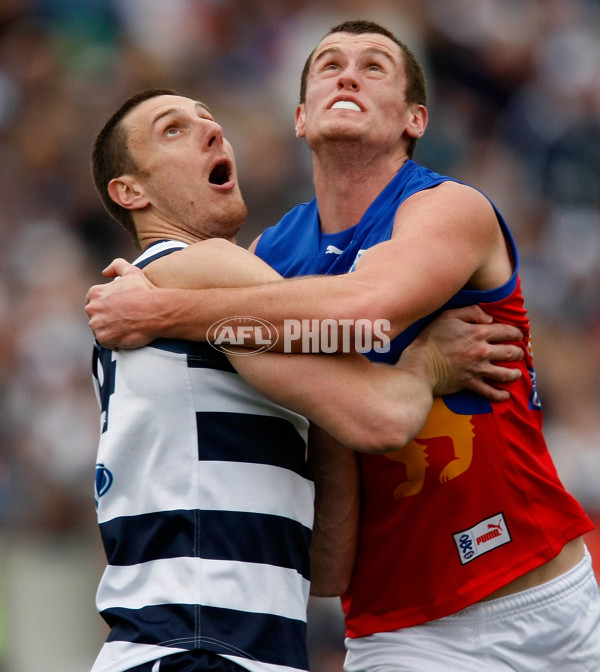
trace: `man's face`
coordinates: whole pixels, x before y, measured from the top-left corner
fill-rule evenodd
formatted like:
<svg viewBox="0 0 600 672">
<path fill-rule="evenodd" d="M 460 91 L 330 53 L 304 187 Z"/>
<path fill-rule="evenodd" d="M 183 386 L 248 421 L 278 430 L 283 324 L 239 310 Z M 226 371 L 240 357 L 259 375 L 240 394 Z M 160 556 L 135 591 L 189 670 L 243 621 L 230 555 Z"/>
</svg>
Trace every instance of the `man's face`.
<svg viewBox="0 0 600 672">
<path fill-rule="evenodd" d="M 243 224 L 247 213 L 238 184 L 234 155 L 231 145 L 223 138 L 221 127 L 216 123 L 206 106 L 189 98 L 163 94 L 145 101 L 132 110 L 123 121 L 126 130 L 128 148 L 138 168 L 136 177 L 156 215 L 162 220 L 201 238 L 217 237 L 232 238 Z"/>
<path fill-rule="evenodd" d="M 405 97 L 406 79 L 403 58 L 400 47 L 387 37 L 376 33 L 358 34 L 339 32 L 325 37 L 315 51 L 307 79 L 306 102 L 298 107 L 296 119 L 296 129 L 299 137 L 305 137 L 313 150 L 317 150 L 321 142 L 346 140 L 363 142 L 393 150 L 399 146 L 406 130 L 411 133 L 411 121 L 417 106 L 406 104 Z"/>
</svg>

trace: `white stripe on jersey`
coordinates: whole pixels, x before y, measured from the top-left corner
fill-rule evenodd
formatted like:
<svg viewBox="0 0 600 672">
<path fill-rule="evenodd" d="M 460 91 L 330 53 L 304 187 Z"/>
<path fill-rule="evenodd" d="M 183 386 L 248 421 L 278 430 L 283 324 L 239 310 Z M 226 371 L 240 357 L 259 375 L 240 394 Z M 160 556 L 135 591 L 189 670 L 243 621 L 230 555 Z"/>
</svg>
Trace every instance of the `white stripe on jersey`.
<svg viewBox="0 0 600 672">
<path fill-rule="evenodd" d="M 137 265 L 156 256 L 159 256 L 163 253 L 169 251 L 174 251 L 188 247 L 188 244 L 179 241 L 165 240 L 149 246 L 148 248 L 141 253 L 133 263 Z"/>
<path fill-rule="evenodd" d="M 219 412 L 244 413 L 281 417 L 291 422 L 304 441 L 307 441 L 308 422 L 303 416 L 275 404 L 253 388 L 237 374 L 211 369 L 190 369 L 189 375 L 193 382 L 195 390 L 200 393 L 195 400 L 197 411 L 206 412 L 212 411 Z"/>
<path fill-rule="evenodd" d="M 267 465 L 231 462 L 197 462 L 185 470 L 177 460 L 161 461 L 154 464 L 146 463 L 146 470 L 140 473 L 139 466 L 131 461 L 120 464 L 109 496 L 102 499 L 98 511 L 98 522 L 103 523 L 124 515 L 131 516 L 164 511 L 187 510 L 205 510 L 234 511 L 267 514 L 287 517 L 312 529 L 313 517 L 314 483 L 287 469 Z M 170 490 L 150 487 L 152 483 L 167 480 L 172 486 Z M 190 469 L 198 470 L 197 478 L 190 478 Z M 122 497 L 131 497 L 124 509 Z M 130 495 L 137 490 L 135 501 Z M 109 465 L 114 469 L 115 465 L 112 460 Z M 292 491 L 295 497 L 287 496 Z M 143 481 L 147 487 L 139 486 Z"/>
<path fill-rule="evenodd" d="M 314 483 L 289 470 L 276 467 L 249 463 L 201 462 L 203 485 L 209 485 L 202 490 L 199 508 L 210 510 L 243 511 L 277 515 L 292 519 L 301 523 L 308 528 L 312 528 L 313 520 Z M 287 495 L 291 492 L 295 493 L 293 499 Z M 227 488 L 223 488 L 223 483 L 228 483 Z"/>
<path fill-rule="evenodd" d="M 148 605 L 158 605 L 166 603 L 196 604 L 256 613 L 266 613 L 304 621 L 306 617 L 305 605 L 302 599 L 289 599 L 290 595 L 308 597 L 310 583 L 293 569 L 261 564 L 180 557 L 166 560 L 157 560 L 131 566 L 107 566 L 102 581 L 102 592 L 97 595 L 97 606 L 99 611 L 112 608 L 138 609 Z"/>
</svg>

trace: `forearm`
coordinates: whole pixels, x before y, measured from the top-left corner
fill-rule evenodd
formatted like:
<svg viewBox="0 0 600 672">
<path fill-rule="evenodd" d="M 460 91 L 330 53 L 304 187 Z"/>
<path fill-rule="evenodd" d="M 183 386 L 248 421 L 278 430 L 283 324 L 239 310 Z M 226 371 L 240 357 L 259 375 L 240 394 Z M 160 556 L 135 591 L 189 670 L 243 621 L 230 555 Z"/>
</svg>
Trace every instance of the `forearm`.
<svg viewBox="0 0 600 672">
<path fill-rule="evenodd" d="M 283 352 L 286 342 L 283 336 L 291 322 L 305 325 L 316 319 L 320 325 L 327 319 L 338 325 L 341 338 L 343 330 L 350 335 L 349 347 L 354 348 L 354 325 L 358 319 L 373 325 L 377 320 L 385 320 L 390 323 L 390 330 L 386 335 L 392 338 L 411 322 L 415 316 L 407 313 L 402 320 L 398 319 L 398 307 L 392 309 L 372 286 L 349 274 L 341 276 L 319 276 L 298 278 L 241 288 L 216 288 L 192 290 L 161 289 L 149 297 L 150 307 L 144 309 L 148 315 L 145 327 L 152 338 L 160 336 L 197 340 L 206 340 L 210 326 L 225 317 L 248 316 L 265 320 L 274 326 L 281 338 L 275 348 Z M 290 344 L 294 351 L 302 351 L 302 341 L 297 339 Z"/>
<path fill-rule="evenodd" d="M 182 338 L 187 340 L 206 341 L 209 328 L 214 323 L 224 318 L 242 316 L 257 316 L 243 303 L 239 303 L 241 295 L 247 289 L 249 293 L 259 291 L 264 286 L 267 291 L 270 284 L 283 280 L 279 274 L 258 257 L 235 245 L 220 239 L 208 239 L 176 253 L 175 257 L 168 256 L 153 262 L 144 271 L 157 288 L 144 297 L 144 309 L 142 317 L 147 317 L 141 330 L 146 330 L 152 339 L 160 336 Z M 140 313 L 139 306 L 133 306 L 139 310 L 133 312 Z"/>
<path fill-rule="evenodd" d="M 374 364 L 361 355 L 290 355 L 269 352 L 257 357 L 231 357 L 230 361 L 253 386 L 279 403 L 305 415 L 352 449 L 363 452 L 387 452 L 400 449 L 420 432 L 430 412 L 434 395 L 445 395 L 468 389 L 493 402 L 506 401 L 510 396 L 507 386 L 522 375 L 518 367 L 498 364 L 494 361 L 516 362 L 523 358 L 522 333 L 510 325 L 490 324 L 490 319 L 479 307 L 471 306 L 444 313 L 423 331 L 403 352 L 396 366 Z"/>
<path fill-rule="evenodd" d="M 313 426 L 310 433 L 309 448 L 309 466 L 315 482 L 315 518 L 311 546 L 311 594 L 324 597 L 331 597 L 340 595 L 347 589 L 354 565 L 358 532 L 359 500 L 359 475 L 356 455 L 336 442 L 320 428 Z"/>
<path fill-rule="evenodd" d="M 292 355 L 268 352 L 256 357 L 230 355 L 230 362 L 253 387 L 282 405 L 307 417 L 349 448 L 362 452 L 378 453 L 400 449 L 416 435 L 425 422 L 433 401 L 432 389 L 433 385 L 427 358 L 417 353 L 405 355 L 397 366 L 374 364 L 361 355 Z"/>
</svg>

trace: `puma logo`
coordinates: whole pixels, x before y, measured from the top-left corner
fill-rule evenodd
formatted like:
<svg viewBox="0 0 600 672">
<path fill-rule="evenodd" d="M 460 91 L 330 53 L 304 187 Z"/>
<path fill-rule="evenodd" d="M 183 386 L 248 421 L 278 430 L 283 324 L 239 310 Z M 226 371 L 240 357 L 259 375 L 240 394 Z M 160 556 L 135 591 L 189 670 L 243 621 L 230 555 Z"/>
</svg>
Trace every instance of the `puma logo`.
<svg viewBox="0 0 600 672">
<path fill-rule="evenodd" d="M 477 557 L 512 541 L 503 513 L 500 512 L 476 524 L 472 527 L 453 534 L 454 539 L 461 563 L 466 564 Z"/>
</svg>

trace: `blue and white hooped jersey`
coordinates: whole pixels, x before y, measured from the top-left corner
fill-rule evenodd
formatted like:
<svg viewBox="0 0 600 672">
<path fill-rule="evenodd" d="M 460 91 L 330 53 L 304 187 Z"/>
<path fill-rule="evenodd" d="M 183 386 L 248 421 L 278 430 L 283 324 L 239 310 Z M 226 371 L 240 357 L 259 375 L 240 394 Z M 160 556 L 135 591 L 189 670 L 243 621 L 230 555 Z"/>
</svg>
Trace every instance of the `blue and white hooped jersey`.
<svg viewBox="0 0 600 672">
<path fill-rule="evenodd" d="M 93 667 L 93 672 L 118 672 L 183 650 L 204 649 L 219 654 L 254 672 L 283 672 L 308 669 L 306 646 L 306 608 L 309 591 L 309 545 L 313 519 L 314 488 L 305 467 L 308 420 L 276 404 L 254 390 L 237 374 L 223 355 L 208 344 L 161 339 L 141 349 L 109 351 L 96 344 L 94 352 L 94 380 L 103 416 L 96 471 L 96 503 L 99 526 L 108 562 L 97 593 L 97 608 L 112 630 Z M 168 242 L 154 245 L 139 259 L 140 264 L 184 245 Z"/>
</svg>

